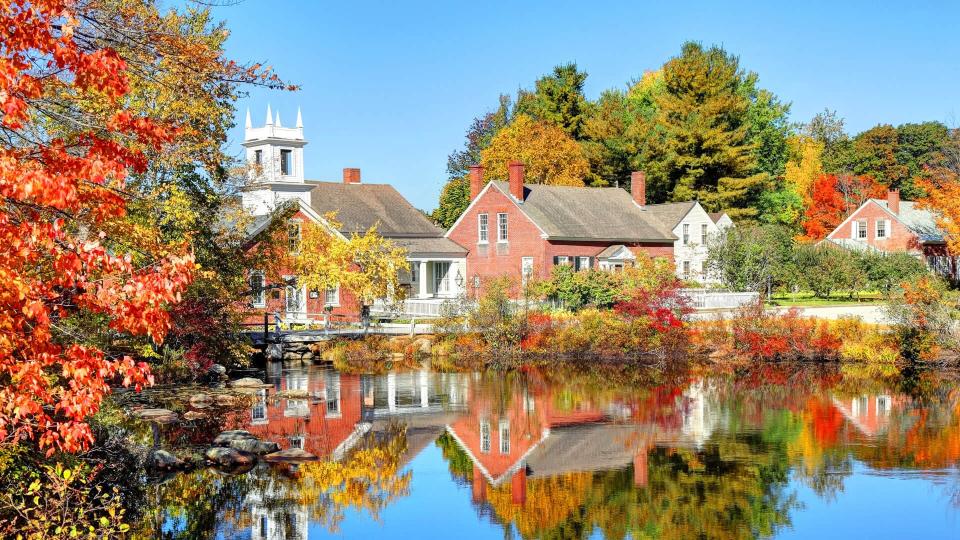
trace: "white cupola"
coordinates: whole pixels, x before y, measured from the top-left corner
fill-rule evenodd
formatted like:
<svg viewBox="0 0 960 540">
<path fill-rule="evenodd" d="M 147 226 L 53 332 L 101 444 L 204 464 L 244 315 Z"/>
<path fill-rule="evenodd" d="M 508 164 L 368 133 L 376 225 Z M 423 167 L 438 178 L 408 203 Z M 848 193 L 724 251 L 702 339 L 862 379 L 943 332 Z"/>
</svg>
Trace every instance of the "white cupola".
<svg viewBox="0 0 960 540">
<path fill-rule="evenodd" d="M 304 138 L 302 116 L 298 107 L 295 127 L 283 127 L 279 111 L 273 112 L 269 103 L 266 110 L 265 123 L 260 127 L 253 127 L 249 109 L 246 113 L 244 139 L 242 144 L 245 149 L 249 184 L 243 195 L 243 205 L 255 215 L 269 213 L 278 203 L 294 198 L 300 198 L 309 203 L 309 191 L 313 186 L 305 184 L 304 171 L 303 149 L 307 142 Z"/>
</svg>

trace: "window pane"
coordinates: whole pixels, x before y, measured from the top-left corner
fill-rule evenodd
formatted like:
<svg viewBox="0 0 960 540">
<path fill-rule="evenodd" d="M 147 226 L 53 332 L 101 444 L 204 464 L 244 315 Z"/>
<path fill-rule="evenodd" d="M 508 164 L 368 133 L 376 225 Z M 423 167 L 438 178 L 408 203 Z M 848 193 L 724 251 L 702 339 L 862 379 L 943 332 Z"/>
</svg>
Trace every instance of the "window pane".
<svg viewBox="0 0 960 540">
<path fill-rule="evenodd" d="M 479 214 L 479 242 L 488 242 L 488 215 L 484 213 L 485 214 Z"/>
<path fill-rule="evenodd" d="M 281 158 L 280 162 L 281 168 L 281 174 L 286 175 L 292 175 L 292 151 L 288 150 L 281 150 L 280 154 Z"/>
</svg>

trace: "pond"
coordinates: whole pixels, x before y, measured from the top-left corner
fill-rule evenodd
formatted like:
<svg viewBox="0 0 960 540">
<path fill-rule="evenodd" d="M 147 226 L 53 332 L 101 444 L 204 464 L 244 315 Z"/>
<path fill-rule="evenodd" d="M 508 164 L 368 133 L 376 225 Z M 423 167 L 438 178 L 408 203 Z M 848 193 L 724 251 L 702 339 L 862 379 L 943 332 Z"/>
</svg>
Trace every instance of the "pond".
<svg viewBox="0 0 960 540">
<path fill-rule="evenodd" d="M 156 436 L 159 446 L 204 447 L 223 429 L 243 429 L 299 457 L 270 462 L 262 458 L 251 468 L 230 474 L 209 468 L 148 481 L 138 529 L 144 537 L 245 539 L 380 538 L 960 538 L 960 390 L 951 377 L 936 372 L 880 381 L 833 367 L 768 366 L 728 373 L 686 371 L 674 374 L 617 368 L 528 369 L 461 373 L 414 369 L 375 374 L 350 374 L 323 367 L 273 367 L 267 373 L 268 387 L 248 391 L 249 398 L 224 409 L 190 416 L 197 421 L 161 426 Z"/>
</svg>

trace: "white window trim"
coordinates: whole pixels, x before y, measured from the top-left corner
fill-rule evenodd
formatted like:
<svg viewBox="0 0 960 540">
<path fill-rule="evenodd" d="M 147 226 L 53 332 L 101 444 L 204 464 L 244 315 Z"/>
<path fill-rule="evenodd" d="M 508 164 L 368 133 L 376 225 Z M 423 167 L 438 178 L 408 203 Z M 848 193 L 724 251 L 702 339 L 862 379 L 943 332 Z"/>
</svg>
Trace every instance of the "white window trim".
<svg viewBox="0 0 960 540">
<path fill-rule="evenodd" d="M 340 288 L 338 284 L 337 286 L 327 290 L 323 290 L 324 307 L 330 306 L 331 307 L 340 307 Z M 326 294 L 328 290 L 334 290 L 334 302 L 327 302 L 327 294 Z"/>
<path fill-rule="evenodd" d="M 499 453 L 502 455 L 509 455 L 511 451 L 510 430 L 510 425 L 509 420 L 504 419 L 499 421 L 498 427 L 498 431 Z"/>
<path fill-rule="evenodd" d="M 489 244 L 489 213 L 478 213 L 478 244 Z M 484 220 L 481 218 L 486 218 L 486 223 L 483 223 Z"/>
<path fill-rule="evenodd" d="M 875 229 L 875 237 L 878 239 L 886 239 L 890 237 L 891 220 L 885 219 L 876 220 Z M 880 229 L 881 223 L 883 226 L 883 236 L 880 235 Z"/>
<path fill-rule="evenodd" d="M 681 239 L 682 245 L 689 245 L 690 235 L 690 225 L 687 223 L 683 223 L 681 229 L 682 229 L 681 234 Z"/>
<path fill-rule="evenodd" d="M 296 154 L 292 148 L 280 148 L 278 153 L 279 159 L 278 169 L 282 177 L 291 177 L 296 176 Z M 282 172 L 283 166 L 283 157 L 285 152 L 289 152 L 290 158 L 289 167 L 286 173 Z"/>
<path fill-rule="evenodd" d="M 581 271 L 587 270 L 591 269 L 590 264 L 590 256 L 579 256 L 580 270 Z"/>
<path fill-rule="evenodd" d="M 498 243 L 508 243 L 509 239 L 509 222 L 507 213 L 497 213 L 497 233 Z M 501 227 L 501 215 L 503 218 L 503 227 Z"/>
<path fill-rule="evenodd" d="M 490 423 L 486 419 L 479 422 L 479 433 L 480 453 L 490 453 L 491 449 L 491 440 L 492 436 Z"/>
</svg>

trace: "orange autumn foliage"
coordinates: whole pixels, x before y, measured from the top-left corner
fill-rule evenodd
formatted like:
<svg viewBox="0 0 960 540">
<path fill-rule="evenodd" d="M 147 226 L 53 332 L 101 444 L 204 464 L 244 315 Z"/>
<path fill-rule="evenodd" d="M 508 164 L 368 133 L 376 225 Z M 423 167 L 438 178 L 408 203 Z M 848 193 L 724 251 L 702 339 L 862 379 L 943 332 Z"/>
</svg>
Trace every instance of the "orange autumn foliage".
<svg viewBox="0 0 960 540">
<path fill-rule="evenodd" d="M 835 175 L 822 175 L 814 181 L 809 198 L 811 202 L 805 211 L 803 226 L 807 239 L 818 240 L 824 238 L 831 232 L 851 213 L 870 198 L 882 197 L 885 191 L 883 186 L 869 176 Z"/>
<path fill-rule="evenodd" d="M 917 179 L 917 185 L 926 192 L 928 196 L 920 202 L 923 207 L 931 209 L 938 214 L 937 224 L 944 231 L 949 251 L 954 254 L 960 253 L 960 175 L 952 170 L 944 168 L 933 171 L 932 179 Z"/>
<path fill-rule="evenodd" d="M 153 383 L 148 366 L 127 356 L 113 356 L 83 341 L 87 337 L 70 333 L 68 321 L 73 317 L 97 316 L 118 334 L 147 336 L 159 344 L 171 326 L 166 307 L 176 302 L 192 278 L 194 259 L 186 249 L 155 254 L 146 264 L 133 264 L 131 254 L 138 246 L 125 246 L 107 234 L 126 213 L 125 178 L 144 171 L 149 163 L 145 152 L 158 153 L 176 139 L 177 128 L 136 113 L 124 100 L 131 87 L 126 62 L 115 50 L 93 46 L 81 33 L 84 4 L 67 0 L 9 0 L 0 10 L 0 129 L 4 137 L 0 153 L 0 277 L 0 441 L 34 440 L 48 452 L 82 450 L 94 439 L 85 419 L 97 411 L 112 382 L 137 387 Z"/>
</svg>

